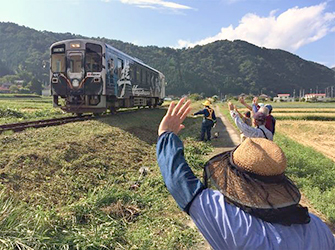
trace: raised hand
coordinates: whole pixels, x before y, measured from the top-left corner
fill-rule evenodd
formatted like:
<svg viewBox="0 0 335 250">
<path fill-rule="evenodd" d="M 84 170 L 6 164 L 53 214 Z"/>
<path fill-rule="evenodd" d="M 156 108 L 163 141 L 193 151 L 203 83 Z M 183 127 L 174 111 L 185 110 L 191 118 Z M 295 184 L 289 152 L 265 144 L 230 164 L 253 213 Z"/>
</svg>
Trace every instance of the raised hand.
<svg viewBox="0 0 335 250">
<path fill-rule="evenodd" d="M 184 128 L 185 127 L 182 123 L 191 110 L 190 105 L 191 101 L 189 100 L 185 102 L 185 98 L 182 98 L 176 105 L 173 101 L 171 103 L 166 114 L 163 118 L 159 126 L 158 133 L 159 136 L 163 133 L 167 131 L 174 132 L 172 133 L 178 134 L 180 130 Z"/>
<path fill-rule="evenodd" d="M 253 104 L 257 105 L 258 103 L 258 97 L 254 97 L 253 100 Z"/>
<path fill-rule="evenodd" d="M 234 104 L 230 102 L 228 102 L 228 109 L 230 110 L 234 110 L 235 108 Z"/>
<path fill-rule="evenodd" d="M 240 103 L 245 104 L 245 100 L 243 96 L 240 96 L 239 99 Z"/>
</svg>

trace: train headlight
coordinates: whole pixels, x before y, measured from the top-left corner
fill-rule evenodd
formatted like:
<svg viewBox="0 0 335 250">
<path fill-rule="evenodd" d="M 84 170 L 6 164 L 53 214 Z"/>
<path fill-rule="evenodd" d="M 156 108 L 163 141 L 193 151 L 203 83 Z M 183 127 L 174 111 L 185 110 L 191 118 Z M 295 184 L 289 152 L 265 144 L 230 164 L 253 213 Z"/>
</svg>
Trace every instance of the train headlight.
<svg viewBox="0 0 335 250">
<path fill-rule="evenodd" d="M 79 81 L 76 79 L 75 78 L 72 82 L 73 87 L 78 87 L 79 85 Z"/>
</svg>

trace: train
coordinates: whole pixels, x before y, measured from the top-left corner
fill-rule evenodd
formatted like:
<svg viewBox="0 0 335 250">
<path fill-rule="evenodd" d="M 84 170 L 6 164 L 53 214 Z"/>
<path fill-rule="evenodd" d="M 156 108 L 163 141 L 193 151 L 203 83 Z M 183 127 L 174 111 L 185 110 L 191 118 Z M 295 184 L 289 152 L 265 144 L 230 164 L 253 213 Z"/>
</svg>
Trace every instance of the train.
<svg viewBox="0 0 335 250">
<path fill-rule="evenodd" d="M 99 114 L 109 111 L 114 113 L 121 108 L 144 107 L 155 107 L 162 104 L 165 96 L 165 77 L 162 73 L 138 59 L 127 54 L 103 42 L 87 39 L 72 39 L 55 42 L 50 47 L 50 78 L 51 94 L 53 98 L 53 107 L 59 107 L 66 112 L 76 114 L 90 113 Z"/>
</svg>

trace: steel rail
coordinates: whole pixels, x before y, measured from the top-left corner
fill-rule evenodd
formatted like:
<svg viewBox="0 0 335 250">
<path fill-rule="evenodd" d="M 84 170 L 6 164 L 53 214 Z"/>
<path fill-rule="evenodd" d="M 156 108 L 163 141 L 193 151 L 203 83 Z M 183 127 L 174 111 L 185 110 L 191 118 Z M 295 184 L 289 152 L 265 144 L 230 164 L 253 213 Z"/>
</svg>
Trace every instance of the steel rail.
<svg viewBox="0 0 335 250">
<path fill-rule="evenodd" d="M 0 134 L 6 131 L 20 132 L 28 128 L 37 128 L 60 125 L 68 123 L 88 120 L 93 119 L 98 119 L 110 116 L 114 116 L 129 114 L 134 112 L 138 112 L 138 110 L 136 109 L 129 109 L 125 110 L 121 110 L 119 111 L 115 114 L 107 113 L 109 114 L 102 114 L 98 116 L 91 115 L 73 116 L 57 118 L 40 120 L 23 122 L 17 123 L 8 124 L 4 124 L 0 125 Z"/>
</svg>

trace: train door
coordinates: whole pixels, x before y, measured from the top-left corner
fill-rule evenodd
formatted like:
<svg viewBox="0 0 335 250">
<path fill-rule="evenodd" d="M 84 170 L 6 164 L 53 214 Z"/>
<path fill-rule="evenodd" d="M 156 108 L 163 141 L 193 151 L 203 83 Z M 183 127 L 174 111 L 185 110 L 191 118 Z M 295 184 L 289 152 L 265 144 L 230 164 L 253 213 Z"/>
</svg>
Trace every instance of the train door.
<svg viewBox="0 0 335 250">
<path fill-rule="evenodd" d="M 115 87 L 116 83 L 114 74 L 115 66 L 115 58 L 109 53 L 106 58 L 107 64 L 106 62 L 107 67 L 106 72 L 106 92 L 108 96 L 112 96 L 115 95 Z"/>
<path fill-rule="evenodd" d="M 83 59 L 83 53 L 78 51 L 74 52 L 71 52 L 71 51 L 67 53 L 68 64 L 67 71 L 67 76 L 69 80 L 71 83 L 71 87 L 74 89 L 78 89 L 79 87 L 80 82 L 82 81 L 84 76 Z M 85 93 L 80 93 L 83 94 Z"/>
</svg>

